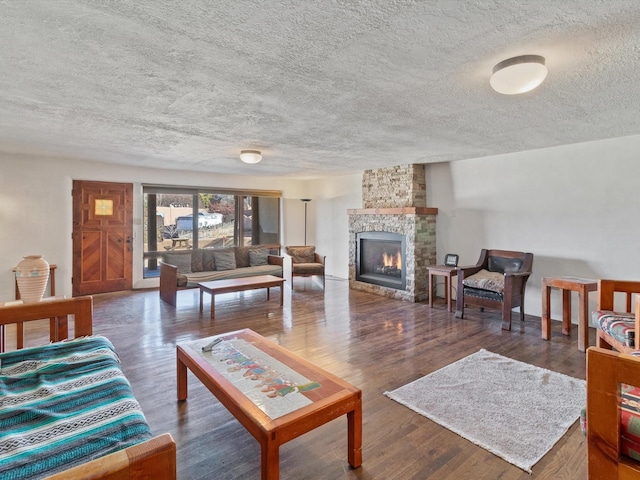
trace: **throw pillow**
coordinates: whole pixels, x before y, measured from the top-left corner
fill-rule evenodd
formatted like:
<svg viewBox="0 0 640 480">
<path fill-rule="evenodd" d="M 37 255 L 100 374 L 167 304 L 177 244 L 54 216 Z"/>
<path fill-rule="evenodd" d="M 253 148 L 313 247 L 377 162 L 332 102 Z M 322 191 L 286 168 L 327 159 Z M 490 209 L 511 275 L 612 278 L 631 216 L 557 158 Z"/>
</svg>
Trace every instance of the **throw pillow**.
<svg viewBox="0 0 640 480">
<path fill-rule="evenodd" d="M 201 250 L 194 250 L 192 254 L 191 267 L 191 271 L 194 272 L 202 272 L 203 270 L 203 255 Z"/>
<path fill-rule="evenodd" d="M 203 267 L 203 271 L 212 271 L 216 270 L 215 266 L 214 251 L 213 249 L 204 249 L 202 252 Z"/>
<path fill-rule="evenodd" d="M 165 254 L 164 258 L 164 262 L 173 265 L 177 267 L 177 273 L 182 274 L 191 273 L 191 269 L 192 257 L 191 253 L 187 254 Z"/>
<path fill-rule="evenodd" d="M 261 248 L 259 249 L 253 249 L 249 250 L 249 260 L 250 266 L 259 266 L 268 265 L 268 252 L 266 248 Z"/>
<path fill-rule="evenodd" d="M 237 268 L 248 267 L 250 266 L 249 247 L 235 247 L 236 265 Z"/>
<path fill-rule="evenodd" d="M 497 272 L 490 272 L 484 269 L 466 278 L 463 280 L 463 284 L 469 287 L 492 291 L 498 293 L 502 294 L 504 290 L 504 274 Z"/>
<path fill-rule="evenodd" d="M 291 247 L 286 247 L 287 254 L 291 256 L 292 260 L 292 263 L 315 263 L 315 246 L 293 246 Z"/>
<path fill-rule="evenodd" d="M 236 268 L 236 259 L 235 254 L 233 250 L 227 251 L 215 251 L 214 249 L 213 254 L 215 261 L 215 268 L 217 271 L 226 270 L 232 270 Z"/>
</svg>

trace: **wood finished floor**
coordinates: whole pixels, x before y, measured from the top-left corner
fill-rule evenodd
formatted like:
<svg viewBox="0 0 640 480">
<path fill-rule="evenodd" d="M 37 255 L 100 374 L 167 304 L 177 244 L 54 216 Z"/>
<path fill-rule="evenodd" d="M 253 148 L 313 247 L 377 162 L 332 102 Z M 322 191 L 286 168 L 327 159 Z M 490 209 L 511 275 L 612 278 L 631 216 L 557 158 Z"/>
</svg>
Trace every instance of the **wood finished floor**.
<svg viewBox="0 0 640 480">
<path fill-rule="evenodd" d="M 586 479 L 586 444 L 577 423 L 533 469 L 532 476 L 382 395 L 385 391 L 394 389 L 483 348 L 502 355 L 579 378 L 585 379 L 585 355 L 577 350 L 577 331 L 569 338 L 560 334 L 560 322 L 553 322 L 551 342 L 540 339 L 540 317 L 528 316 L 522 325 L 517 319 L 511 332 L 502 331 L 499 314 L 470 308 L 462 321 L 446 311 L 443 300 L 430 309 L 427 303 L 410 303 L 350 290 L 347 281 L 327 277 L 326 292 L 309 279 L 295 278 L 295 292 L 285 285 L 284 308 L 279 307 L 279 289 L 274 289 L 269 303 L 263 290 L 217 296 L 215 321 L 210 321 L 206 295 L 204 316 L 198 313 L 198 290 L 179 291 L 177 309 L 161 302 L 156 291 L 121 292 L 94 296 L 94 332 L 109 337 L 119 352 L 124 369 L 154 433 L 170 432 L 176 441 L 179 479 L 260 479 L 260 452 L 259 445 L 193 375 L 189 373 L 189 399 L 181 403 L 176 401 L 175 343 L 248 327 L 362 389 L 363 393 L 363 466 L 352 470 L 347 463 L 346 417 L 335 420 L 280 447 L 281 479 Z"/>
</svg>

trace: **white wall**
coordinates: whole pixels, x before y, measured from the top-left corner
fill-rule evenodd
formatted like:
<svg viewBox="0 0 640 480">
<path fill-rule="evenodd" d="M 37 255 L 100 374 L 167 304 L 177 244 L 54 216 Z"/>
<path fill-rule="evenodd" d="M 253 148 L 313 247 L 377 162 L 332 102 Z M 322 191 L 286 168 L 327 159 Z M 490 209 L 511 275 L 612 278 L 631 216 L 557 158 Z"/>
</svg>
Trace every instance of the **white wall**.
<svg viewBox="0 0 640 480">
<path fill-rule="evenodd" d="M 332 177 L 328 179 L 308 181 L 306 185 L 307 198 L 312 198 L 308 205 L 311 220 L 308 226 L 307 243 L 316 245 L 316 252 L 326 256 L 326 274 L 333 276 L 348 279 L 348 246 L 349 238 L 347 209 L 362 208 L 362 174 L 344 176 Z M 299 209 L 304 208 L 300 204 Z"/>
<path fill-rule="evenodd" d="M 297 235 L 298 221 L 287 216 L 291 204 L 298 206 L 301 194 L 304 190 L 304 182 L 280 178 L 214 175 L 196 172 L 135 168 L 61 159 L 38 158 L 0 153 L 0 243 L 2 247 L 0 257 L 0 301 L 12 299 L 14 295 L 14 275 L 11 270 L 25 255 L 42 254 L 46 260 L 57 265 L 56 278 L 56 294 L 71 296 L 72 254 L 72 201 L 71 192 L 73 180 L 86 180 L 134 183 L 134 288 L 157 286 L 157 279 L 142 280 L 142 183 L 267 190 L 279 190 L 283 192 L 282 239 L 284 245 Z"/>
<path fill-rule="evenodd" d="M 526 313 L 541 315 L 540 279 L 545 276 L 568 275 L 592 278 L 640 279 L 640 257 L 637 253 L 640 236 L 640 203 L 638 199 L 640 136 L 623 138 L 457 162 L 427 165 L 427 204 L 440 210 L 437 219 L 437 248 L 438 262 L 447 253 L 459 253 L 461 264 L 475 264 L 481 247 L 530 251 L 534 253 L 533 275 L 527 287 Z M 2 245 L 0 280 L 1 300 L 13 298 L 13 268 L 24 255 L 39 254 L 58 266 L 58 293 L 71 295 L 71 179 L 123 182 L 132 182 L 139 193 L 140 183 L 173 184 L 279 190 L 283 192 L 282 209 L 283 245 L 301 245 L 304 240 L 304 207 L 299 198 L 311 198 L 308 208 L 307 243 L 316 245 L 319 252 L 327 256 L 327 275 L 348 278 L 348 209 L 362 207 L 361 173 L 320 180 L 290 180 L 275 178 L 212 175 L 187 172 L 130 168 L 59 159 L 36 159 L 0 153 L 0 241 Z M 141 287 L 141 246 L 136 242 L 134 281 Z M 560 319 L 560 297 L 555 291 L 552 297 L 553 316 Z M 141 199 L 138 193 L 133 207 L 139 212 Z M 574 319 L 578 304 L 574 296 Z M 591 303 L 595 307 L 595 294 L 591 294 Z"/>
<path fill-rule="evenodd" d="M 459 253 L 461 265 L 476 263 L 481 248 L 492 248 L 534 252 L 533 273 L 527 286 L 525 309 L 527 313 L 540 316 L 541 312 L 541 278 L 549 276 L 576 276 L 590 278 L 640 279 L 640 256 L 638 252 L 640 233 L 640 203 L 638 199 L 640 135 L 617 139 L 476 159 L 427 166 L 427 197 L 429 206 L 439 208 L 437 220 L 437 255 L 440 263 L 446 253 Z M 561 319 L 561 301 L 559 292 L 552 293 L 552 317 Z M 577 294 L 573 294 L 573 318 L 577 315 Z M 596 294 L 590 296 L 591 306 L 595 307 Z"/>
</svg>

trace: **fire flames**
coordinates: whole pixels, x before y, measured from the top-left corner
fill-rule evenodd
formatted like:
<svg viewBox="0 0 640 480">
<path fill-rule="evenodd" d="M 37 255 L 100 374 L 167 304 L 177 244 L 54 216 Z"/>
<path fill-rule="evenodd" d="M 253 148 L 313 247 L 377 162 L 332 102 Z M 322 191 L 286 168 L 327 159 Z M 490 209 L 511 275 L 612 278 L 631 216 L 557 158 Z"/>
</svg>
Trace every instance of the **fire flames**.
<svg viewBox="0 0 640 480">
<path fill-rule="evenodd" d="M 393 254 L 388 254 L 385 250 L 382 255 L 383 255 L 383 267 L 394 267 L 398 269 L 398 270 L 402 270 L 402 261 L 401 257 L 400 252 Z"/>
</svg>

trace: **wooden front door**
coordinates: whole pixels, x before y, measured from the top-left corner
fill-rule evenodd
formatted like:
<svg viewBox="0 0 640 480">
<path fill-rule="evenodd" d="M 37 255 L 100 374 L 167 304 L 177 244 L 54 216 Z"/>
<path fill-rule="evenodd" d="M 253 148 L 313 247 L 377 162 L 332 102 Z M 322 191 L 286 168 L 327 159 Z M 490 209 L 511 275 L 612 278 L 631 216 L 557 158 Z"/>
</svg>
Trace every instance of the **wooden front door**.
<svg viewBox="0 0 640 480">
<path fill-rule="evenodd" d="M 124 290 L 131 290 L 132 284 L 133 184 L 126 184 L 73 180 L 73 269 L 72 290 L 74 296 Z"/>
</svg>

